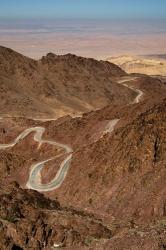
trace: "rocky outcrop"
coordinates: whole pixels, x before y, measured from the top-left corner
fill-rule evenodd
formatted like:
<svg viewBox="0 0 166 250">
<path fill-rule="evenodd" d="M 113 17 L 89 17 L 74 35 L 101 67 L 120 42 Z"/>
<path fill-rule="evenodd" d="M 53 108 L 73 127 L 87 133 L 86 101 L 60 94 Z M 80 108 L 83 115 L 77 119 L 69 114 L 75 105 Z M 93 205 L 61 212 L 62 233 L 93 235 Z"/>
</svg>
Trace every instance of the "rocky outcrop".
<svg viewBox="0 0 166 250">
<path fill-rule="evenodd" d="M 0 219 L 0 249 L 54 249 L 57 245 L 65 247 L 71 247 L 69 246 L 78 247 L 87 246 L 89 241 L 97 241 L 101 239 L 108 239 L 112 237 L 112 233 L 110 229 L 105 226 L 90 215 L 68 208 L 62 208 L 57 200 L 51 200 L 34 191 L 22 190 L 17 183 L 13 183 L 14 188 L 0 195 L 1 202 Z"/>
</svg>

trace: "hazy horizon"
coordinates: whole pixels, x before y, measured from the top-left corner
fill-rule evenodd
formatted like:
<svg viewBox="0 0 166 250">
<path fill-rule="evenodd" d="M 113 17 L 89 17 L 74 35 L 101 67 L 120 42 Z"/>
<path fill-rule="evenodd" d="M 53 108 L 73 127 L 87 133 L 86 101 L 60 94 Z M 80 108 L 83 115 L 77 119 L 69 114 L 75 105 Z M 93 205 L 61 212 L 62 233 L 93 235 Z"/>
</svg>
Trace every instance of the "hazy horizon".
<svg viewBox="0 0 166 250">
<path fill-rule="evenodd" d="M 0 19 L 0 45 L 9 47 L 27 56 L 34 58 L 39 58 L 49 52 L 60 54 L 72 53 L 83 56 L 101 59 L 106 57 L 127 54 L 137 55 L 152 54 L 166 54 L 166 19 L 145 20 L 127 19 L 122 20 L 118 19 L 63 19 L 22 19 L 20 20 Z"/>
<path fill-rule="evenodd" d="M 32 58 L 39 58 L 49 52 L 60 54 L 72 53 L 87 57 L 93 57 L 98 59 L 116 55 L 131 54 L 137 55 L 148 54 L 166 54 L 166 0 L 104 0 L 46 0 L 30 0 L 26 1 L 18 0 L 8 0 L 0 1 L 0 45 L 9 47 Z"/>
</svg>

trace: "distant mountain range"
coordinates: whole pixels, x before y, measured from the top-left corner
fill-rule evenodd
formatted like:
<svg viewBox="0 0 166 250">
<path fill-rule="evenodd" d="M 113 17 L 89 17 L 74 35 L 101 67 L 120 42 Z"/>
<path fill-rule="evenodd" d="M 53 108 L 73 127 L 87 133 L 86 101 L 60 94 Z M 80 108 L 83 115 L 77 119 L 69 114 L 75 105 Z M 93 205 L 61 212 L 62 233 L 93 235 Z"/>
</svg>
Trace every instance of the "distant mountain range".
<svg viewBox="0 0 166 250">
<path fill-rule="evenodd" d="M 166 76 L 166 55 L 157 55 L 137 56 L 131 56 L 123 55 L 125 56 L 111 57 L 106 59 L 106 60 L 115 64 L 119 66 L 128 73 L 140 73 L 150 75 L 157 75 Z"/>
</svg>

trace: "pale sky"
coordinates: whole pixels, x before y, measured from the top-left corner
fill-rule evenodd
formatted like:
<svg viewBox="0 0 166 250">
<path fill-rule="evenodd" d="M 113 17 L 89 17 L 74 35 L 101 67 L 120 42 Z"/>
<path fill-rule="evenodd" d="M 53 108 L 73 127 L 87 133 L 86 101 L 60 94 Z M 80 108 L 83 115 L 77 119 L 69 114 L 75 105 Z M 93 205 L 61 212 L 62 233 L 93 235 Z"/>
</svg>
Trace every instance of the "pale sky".
<svg viewBox="0 0 166 250">
<path fill-rule="evenodd" d="M 0 0 L 0 18 L 75 18 L 79 17 L 84 18 L 166 18 L 166 0 Z"/>
</svg>

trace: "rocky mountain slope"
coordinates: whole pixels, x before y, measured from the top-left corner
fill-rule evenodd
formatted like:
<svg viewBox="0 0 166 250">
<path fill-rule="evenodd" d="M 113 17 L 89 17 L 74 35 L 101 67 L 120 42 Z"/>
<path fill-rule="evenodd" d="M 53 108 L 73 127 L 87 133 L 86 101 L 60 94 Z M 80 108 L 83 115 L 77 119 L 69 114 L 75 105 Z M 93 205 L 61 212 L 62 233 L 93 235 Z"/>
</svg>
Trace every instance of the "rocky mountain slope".
<svg viewBox="0 0 166 250">
<path fill-rule="evenodd" d="M 38 162 L 58 155 L 61 151 L 57 146 L 46 143 L 42 144 L 35 142 L 33 132 L 18 142 L 15 146 L 0 150 L 0 173 L 1 177 L 0 190 L 0 249 L 75 249 L 79 249 L 156 250 L 166 250 L 166 167 L 166 129 L 166 82 L 159 77 L 153 77 L 137 74 L 128 75 L 114 65 L 89 59 L 85 59 L 71 55 L 59 56 L 49 54 L 38 61 L 34 61 L 16 53 L 14 59 L 8 55 L 14 52 L 7 49 L 1 60 L 2 80 L 10 77 L 11 81 L 3 84 L 9 90 L 0 94 L 5 96 L 1 105 L 1 114 L 5 114 L 5 108 L 3 101 L 7 103 L 7 108 L 11 105 L 12 101 L 17 99 L 16 105 L 18 109 L 11 117 L 7 117 L 0 120 L 0 144 L 6 144 L 13 141 L 21 132 L 28 128 L 41 126 L 46 129 L 43 138 L 47 140 L 60 142 L 70 146 L 73 150 L 71 163 L 64 181 L 61 186 L 52 191 L 40 193 L 32 190 L 28 190 L 26 186 L 32 166 Z M 61 105 L 56 109 L 57 114 L 62 107 L 66 101 L 67 95 L 71 102 L 76 94 L 85 103 L 91 103 L 93 107 L 91 111 L 85 113 L 80 117 L 64 116 L 56 120 L 42 121 L 30 119 L 24 115 L 37 115 L 42 118 L 49 109 L 48 115 L 53 115 L 51 108 L 56 98 L 61 101 Z M 42 184 L 50 182 L 57 173 L 63 157 L 45 165 L 41 172 L 40 179 Z M 20 103 L 27 94 L 35 101 L 20 107 L 21 112 L 18 112 Z M 104 93 L 102 88 L 110 88 L 116 97 L 116 101 Z M 51 96 L 48 103 L 44 95 L 49 89 Z M 47 85 L 47 81 L 43 82 L 43 75 L 48 77 L 52 85 Z M 87 81 L 90 88 L 95 88 L 94 92 L 90 90 L 84 92 Z M 70 102 L 71 113 L 67 111 L 67 114 L 73 114 L 75 106 Z M 141 91 L 142 95 L 138 102 L 133 102 Z M 55 90 L 59 90 L 59 95 L 55 96 Z M 109 101 L 100 102 L 101 98 L 106 101 L 106 95 Z M 11 102 L 6 99 L 12 94 Z M 21 113 L 22 117 L 13 117 Z M 116 122 L 112 128 L 112 120 Z M 13 91 L 18 91 L 16 97 Z M 7 56 L 9 62 L 5 64 Z M 8 112 L 4 116 L 13 114 Z M 38 93 L 39 99 L 35 98 Z M 58 86 L 68 83 L 62 87 Z M 11 64 L 12 59 L 15 63 Z"/>
<path fill-rule="evenodd" d="M 72 209 L 64 208 L 61 207 L 58 201 L 52 201 L 46 198 L 42 195 L 34 191 L 22 190 L 17 183 L 13 183 L 13 188 L 9 193 L 9 190 L 0 195 L 1 200 L 0 221 L 0 245 L 2 250 L 9 249 L 54 249 L 58 246 L 63 247 L 72 245 L 76 247 L 88 246 L 89 242 L 108 239 L 112 237 L 112 231 L 101 223 L 103 222 L 97 220 L 91 215 Z"/>
<path fill-rule="evenodd" d="M 128 100 L 132 99 L 133 93 L 132 91 L 116 84 L 112 78 L 126 75 L 126 73 L 117 66 L 111 63 L 78 57 L 70 54 L 62 56 L 57 56 L 51 53 L 44 57 L 38 61 L 33 60 L 7 48 L 0 47 L 0 95 L 1 114 L 12 116 L 47 117 L 51 117 L 56 118 L 67 114 L 76 115 L 92 110 L 98 109 L 112 103 L 126 104 Z"/>
</svg>

